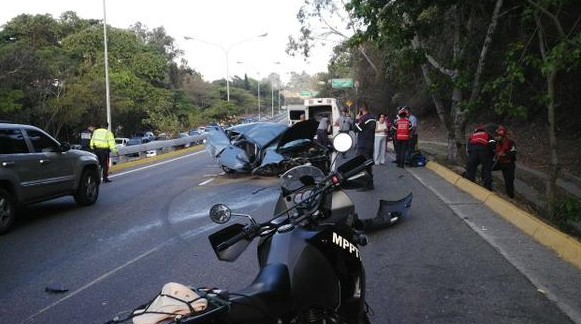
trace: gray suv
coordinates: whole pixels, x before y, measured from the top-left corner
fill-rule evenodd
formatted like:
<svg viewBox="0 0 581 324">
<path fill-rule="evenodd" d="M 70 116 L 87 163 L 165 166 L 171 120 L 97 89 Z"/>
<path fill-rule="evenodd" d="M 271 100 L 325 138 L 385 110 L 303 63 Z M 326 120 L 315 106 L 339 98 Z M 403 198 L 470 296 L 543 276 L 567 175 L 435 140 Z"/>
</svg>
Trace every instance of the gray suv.
<svg viewBox="0 0 581 324">
<path fill-rule="evenodd" d="M 94 204 L 98 199 L 100 181 L 98 160 L 95 155 L 89 152 L 71 149 L 68 143 L 60 143 L 42 130 L 33 126 L 0 122 L 0 234 L 4 234 L 9 230 L 15 219 L 18 207 L 68 195 L 72 195 L 79 205 L 85 206 Z"/>
</svg>

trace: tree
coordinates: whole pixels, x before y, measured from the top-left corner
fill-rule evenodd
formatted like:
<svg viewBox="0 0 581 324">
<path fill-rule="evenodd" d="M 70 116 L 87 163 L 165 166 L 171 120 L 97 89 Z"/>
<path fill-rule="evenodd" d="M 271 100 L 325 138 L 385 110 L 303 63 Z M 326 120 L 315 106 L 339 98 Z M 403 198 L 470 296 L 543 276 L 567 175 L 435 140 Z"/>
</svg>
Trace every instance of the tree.
<svg viewBox="0 0 581 324">
<path fill-rule="evenodd" d="M 172 111 L 172 92 L 164 88 L 170 87 L 166 84 L 168 68 L 166 56 L 151 46 L 143 43 L 135 33 L 131 31 L 113 28 L 109 28 L 108 47 L 112 113 L 114 122 L 113 129 L 121 125 L 126 132 L 138 132 L 146 128 L 157 128 L 166 130 L 170 127 L 176 127 L 178 118 Z M 104 69 L 103 36 L 100 27 L 86 29 L 63 40 L 63 48 L 69 52 L 72 57 L 82 62 L 78 69 L 79 78 L 77 84 L 97 88 L 96 93 L 104 94 Z M 104 120 L 105 96 L 90 96 L 94 101 L 87 103 L 88 107 L 99 107 L 93 112 L 98 114 L 98 120 Z"/>
<path fill-rule="evenodd" d="M 71 28 L 63 29 L 60 24 L 49 15 L 20 15 L 8 22 L 2 31 L 3 41 L 0 48 L 0 60 L 2 64 L 0 70 L 0 77 L 3 81 L 0 86 L 1 110 L 12 113 L 16 120 L 41 126 L 58 136 L 60 130 L 70 118 L 76 115 L 77 109 L 65 111 L 60 104 L 60 100 L 63 96 L 67 78 L 72 74 L 71 66 L 74 65 L 60 46 L 60 42 L 67 32 L 72 32 Z"/>
<path fill-rule="evenodd" d="M 62 14 L 59 19 L 54 19 L 49 15 L 20 15 L 5 24 L 0 31 L 0 113 L 4 119 L 41 126 L 57 136 L 61 134 L 68 139 L 76 140 L 80 130 L 91 124 L 103 122 L 106 117 L 103 28 L 102 21 L 81 19 L 73 12 L 69 11 Z M 218 119 L 227 120 L 244 112 L 256 111 L 257 102 L 258 80 L 240 80 L 240 86 L 232 89 L 232 103 L 226 104 L 225 79 L 212 83 L 204 82 L 200 74 L 188 66 L 187 61 L 179 57 L 183 54 L 162 26 L 151 30 L 137 22 L 131 29 L 108 28 L 109 83 L 110 87 L 113 128 L 122 130 L 127 135 L 147 129 L 173 133 Z M 263 98 L 266 88 L 271 91 L 266 85 L 260 88 Z"/>
<path fill-rule="evenodd" d="M 350 12 L 347 11 L 343 1 L 331 0 L 306 0 L 297 13 L 297 18 L 301 25 L 299 38 L 290 36 L 286 52 L 291 55 L 301 54 L 307 60 L 310 56 L 311 51 L 319 45 L 325 45 L 329 43 L 340 45 L 344 42 L 348 41 L 352 36 L 360 31 L 361 26 L 358 21 L 354 20 Z M 375 73 L 379 73 L 376 65 L 368 56 L 363 46 L 357 46 L 358 50 Z"/>
<path fill-rule="evenodd" d="M 495 31 L 503 1 L 488 2 L 474 1 L 406 1 L 372 2 L 353 0 L 347 5 L 354 17 L 361 19 L 366 27 L 365 31 L 355 36 L 361 42 L 366 40 L 380 44 L 387 42 L 400 50 L 412 49 L 421 69 L 427 87 L 430 91 L 440 120 L 448 132 L 448 160 L 456 164 L 465 150 L 465 130 L 469 113 L 477 108 L 481 87 L 481 79 L 488 53 Z M 449 99 L 443 101 L 442 94 L 449 92 Z M 467 98 L 465 93 L 471 93 Z"/>
<path fill-rule="evenodd" d="M 558 86 L 565 86 L 563 82 L 559 83 L 559 77 L 577 70 L 581 67 L 581 29 L 579 15 L 581 8 L 578 2 L 570 0 L 526 0 L 520 8 L 520 25 L 522 34 L 510 44 L 503 74 L 498 76 L 492 85 L 498 94 L 499 108 L 513 107 L 511 91 L 519 84 L 536 86 L 538 76 L 544 78 L 542 88 L 534 88 L 535 92 L 542 93 L 538 98 L 538 104 L 546 107 L 546 116 L 548 127 L 548 138 L 550 157 L 550 166 L 546 185 L 547 211 L 550 217 L 559 224 L 564 220 L 558 219 L 555 212 L 556 200 L 556 182 L 560 172 L 559 157 L 557 153 L 558 140 L 557 131 L 557 115 L 562 108 L 563 97 L 559 97 Z M 519 111 L 525 109 L 519 106 Z"/>
</svg>

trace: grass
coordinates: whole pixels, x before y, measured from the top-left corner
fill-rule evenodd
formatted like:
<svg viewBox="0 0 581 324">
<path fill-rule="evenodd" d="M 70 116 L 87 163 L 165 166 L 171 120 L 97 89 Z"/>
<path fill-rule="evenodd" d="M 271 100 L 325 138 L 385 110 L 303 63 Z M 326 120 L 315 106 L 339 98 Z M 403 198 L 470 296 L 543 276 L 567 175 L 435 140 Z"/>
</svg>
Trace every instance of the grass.
<svg viewBox="0 0 581 324">
<path fill-rule="evenodd" d="M 511 200 L 512 203 L 532 214 L 539 219 L 578 239 L 581 239 L 581 223 L 576 214 L 581 205 L 573 197 L 563 190 L 557 189 L 557 199 L 560 210 L 559 211 L 562 215 L 562 219 L 557 222 L 546 214 L 545 203 L 543 200 L 529 200 L 534 198 L 528 198 L 516 192 L 516 198 Z M 429 159 L 445 166 L 457 173 L 461 174 L 464 168 L 458 165 L 451 165 L 447 160 L 447 147 L 445 144 L 430 142 L 419 142 L 418 148 L 427 155 Z M 519 172 L 521 173 L 517 173 L 517 178 L 525 183 L 531 188 L 538 192 L 541 197 L 544 192 L 546 184 L 544 180 L 538 178 L 530 174 Z M 493 173 L 495 183 L 503 183 L 503 179 L 501 175 Z M 508 199 L 501 190 L 499 190 L 495 193 Z M 575 200 L 575 204 L 572 203 L 566 204 L 570 199 Z"/>
</svg>

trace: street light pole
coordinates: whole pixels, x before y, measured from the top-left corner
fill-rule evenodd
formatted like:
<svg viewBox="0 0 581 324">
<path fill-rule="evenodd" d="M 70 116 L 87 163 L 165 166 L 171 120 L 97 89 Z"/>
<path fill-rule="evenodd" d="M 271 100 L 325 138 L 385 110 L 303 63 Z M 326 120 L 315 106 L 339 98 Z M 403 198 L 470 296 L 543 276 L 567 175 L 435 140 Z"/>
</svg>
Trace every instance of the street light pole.
<svg viewBox="0 0 581 324">
<path fill-rule="evenodd" d="M 279 78 L 278 91 L 278 97 L 279 115 L 280 113 L 280 91 L 282 80 L 280 73 L 278 73 Z M 272 80 L 271 78 L 271 91 L 272 105 L 271 110 L 272 108 L 272 118 L 274 115 L 274 97 L 273 90 L 274 92 Z M 272 63 L 276 65 L 281 65 L 281 63 L 280 61 L 276 61 Z"/>
<path fill-rule="evenodd" d="M 266 37 L 269 33 L 264 33 L 238 42 L 230 45 L 226 47 L 217 43 L 210 42 L 195 37 L 185 36 L 184 37 L 185 40 L 196 40 L 200 42 L 215 46 L 222 50 L 225 56 L 226 62 L 226 77 L 227 99 L 228 103 L 230 100 L 229 74 L 229 53 L 232 48 L 245 42 L 250 41 L 256 38 L 261 38 Z"/>
<path fill-rule="evenodd" d="M 273 85 L 274 87 L 272 80 L 271 81 L 271 118 L 275 117 L 274 116 L 274 92 Z"/>
<path fill-rule="evenodd" d="M 256 70 L 257 76 L 257 93 L 258 111 L 258 121 L 261 121 L 261 115 L 260 96 L 260 73 L 256 67 L 255 67 L 250 64 L 247 65 L 251 65 L 254 70 Z M 237 61 L 237 64 L 248 64 L 242 61 Z"/>
<path fill-rule="evenodd" d="M 257 89 L 258 107 L 258 121 L 261 121 L 261 115 L 260 98 L 260 74 L 258 73 L 257 85 Z"/>
<path fill-rule="evenodd" d="M 104 16 L 103 22 L 104 44 L 104 50 L 105 72 L 105 76 L 106 98 L 106 117 L 108 125 L 108 130 L 111 131 L 112 127 L 111 113 L 110 100 L 109 75 L 108 70 L 108 46 L 107 33 L 106 10 L 106 0 L 103 0 L 103 18 Z"/>
<path fill-rule="evenodd" d="M 281 114 L 281 89 L 282 85 L 279 85 L 278 94 L 278 113 Z"/>
</svg>

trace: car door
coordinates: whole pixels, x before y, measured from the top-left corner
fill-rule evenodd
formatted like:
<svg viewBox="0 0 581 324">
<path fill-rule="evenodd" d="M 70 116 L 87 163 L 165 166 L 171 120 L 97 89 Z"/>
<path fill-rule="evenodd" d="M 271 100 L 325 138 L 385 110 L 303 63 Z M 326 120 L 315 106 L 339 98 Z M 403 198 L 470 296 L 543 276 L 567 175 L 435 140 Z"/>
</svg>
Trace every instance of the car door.
<svg viewBox="0 0 581 324">
<path fill-rule="evenodd" d="M 74 163 L 75 159 L 72 152 L 62 152 L 60 144 L 50 136 L 40 130 L 39 129 L 25 129 L 26 136 L 30 143 L 31 149 L 30 155 L 32 160 L 36 162 L 36 170 L 38 181 L 39 195 L 42 197 L 51 197 L 71 193 L 74 186 Z"/>
<path fill-rule="evenodd" d="M 21 129 L 17 128 L 0 129 L 0 177 L 9 181 L 15 185 L 19 202 L 26 202 L 38 199 L 42 194 L 42 175 L 38 171 L 38 161 L 36 157 L 30 153 L 28 144 L 25 139 L 25 135 Z"/>
</svg>

